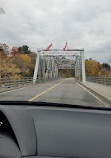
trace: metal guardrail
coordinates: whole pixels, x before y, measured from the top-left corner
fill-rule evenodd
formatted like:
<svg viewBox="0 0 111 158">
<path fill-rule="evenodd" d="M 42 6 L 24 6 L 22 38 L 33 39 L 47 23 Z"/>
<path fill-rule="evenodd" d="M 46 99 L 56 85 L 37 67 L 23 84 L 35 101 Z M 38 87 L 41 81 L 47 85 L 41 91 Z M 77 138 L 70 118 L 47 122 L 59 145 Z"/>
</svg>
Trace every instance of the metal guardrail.
<svg viewBox="0 0 111 158">
<path fill-rule="evenodd" d="M 11 79 L 1 78 L 0 81 L 0 89 L 3 88 L 8 88 L 22 86 L 29 85 L 33 84 L 33 77 L 23 77 L 21 78 L 16 79 L 12 78 Z M 57 78 L 38 78 L 36 81 L 36 83 L 46 82 L 47 81 L 51 81 L 55 79 L 59 79 Z"/>
<path fill-rule="evenodd" d="M 20 86 L 24 86 L 24 85 L 33 83 L 33 78 L 31 77 L 24 77 L 22 78 L 15 79 L 13 78 L 9 79 L 3 78 L 1 78 L 0 83 L 0 88 L 8 88 Z"/>
<path fill-rule="evenodd" d="M 96 83 L 106 85 L 110 85 L 111 87 L 111 76 L 87 76 L 86 79 L 87 81 Z"/>
</svg>

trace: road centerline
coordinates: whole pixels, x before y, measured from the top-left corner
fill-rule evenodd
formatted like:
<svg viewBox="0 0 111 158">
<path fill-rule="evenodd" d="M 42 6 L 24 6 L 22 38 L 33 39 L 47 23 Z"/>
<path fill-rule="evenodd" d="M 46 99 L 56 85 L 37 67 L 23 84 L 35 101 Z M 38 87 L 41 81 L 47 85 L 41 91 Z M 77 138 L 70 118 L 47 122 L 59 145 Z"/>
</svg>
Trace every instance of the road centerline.
<svg viewBox="0 0 111 158">
<path fill-rule="evenodd" d="M 61 81 L 63 82 L 58 83 L 51 87 L 39 94 L 32 98 L 33 99 L 31 99 L 27 101 L 32 101 L 45 93 L 56 87 L 62 83 L 66 81 Z"/>
</svg>

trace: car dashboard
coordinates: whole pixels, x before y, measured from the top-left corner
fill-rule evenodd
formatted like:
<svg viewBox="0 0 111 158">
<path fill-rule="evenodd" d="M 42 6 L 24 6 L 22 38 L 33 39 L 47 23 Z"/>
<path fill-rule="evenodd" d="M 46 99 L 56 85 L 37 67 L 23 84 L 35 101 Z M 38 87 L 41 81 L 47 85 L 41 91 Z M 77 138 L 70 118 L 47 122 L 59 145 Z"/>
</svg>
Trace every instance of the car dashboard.
<svg viewBox="0 0 111 158">
<path fill-rule="evenodd" d="M 0 123 L 1 121 L 0 128 L 0 158 L 56 158 L 111 158 L 111 109 L 109 108 L 104 108 L 83 106 L 58 104 L 49 103 L 45 103 L 13 102 L 0 102 Z"/>
</svg>

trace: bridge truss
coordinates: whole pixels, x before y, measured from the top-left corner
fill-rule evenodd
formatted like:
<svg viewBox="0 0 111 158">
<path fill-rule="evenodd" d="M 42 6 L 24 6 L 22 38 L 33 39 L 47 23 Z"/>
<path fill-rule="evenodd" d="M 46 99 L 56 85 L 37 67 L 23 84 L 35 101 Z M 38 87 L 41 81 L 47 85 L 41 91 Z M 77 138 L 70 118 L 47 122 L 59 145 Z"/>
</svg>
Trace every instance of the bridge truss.
<svg viewBox="0 0 111 158">
<path fill-rule="evenodd" d="M 52 78 L 56 78 L 58 77 L 58 73 L 59 69 L 74 69 L 75 73 L 75 78 L 79 79 L 81 78 L 84 83 L 86 81 L 85 72 L 85 66 L 84 53 L 84 49 L 68 49 L 64 51 L 64 50 L 55 49 L 51 50 L 44 50 L 40 49 L 42 50 L 38 50 L 37 55 L 35 67 L 33 79 L 33 83 L 35 83 L 38 77 L 40 79 Z"/>
</svg>

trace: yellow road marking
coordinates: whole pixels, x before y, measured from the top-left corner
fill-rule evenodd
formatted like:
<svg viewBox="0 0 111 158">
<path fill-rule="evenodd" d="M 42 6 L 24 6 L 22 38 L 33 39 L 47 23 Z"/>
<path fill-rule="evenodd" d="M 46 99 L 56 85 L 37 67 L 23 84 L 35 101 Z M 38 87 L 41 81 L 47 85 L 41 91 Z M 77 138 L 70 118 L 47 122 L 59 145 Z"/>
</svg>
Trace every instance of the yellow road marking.
<svg viewBox="0 0 111 158">
<path fill-rule="evenodd" d="M 48 89 L 49 90 L 50 90 L 54 88 L 58 85 L 61 83 L 59 83 Z"/>
<path fill-rule="evenodd" d="M 57 84 L 56 84 L 45 91 L 44 91 L 33 98 L 28 101 L 32 101 L 40 96 L 50 90 L 54 88 L 64 82 L 63 80 L 62 82 L 61 82 Z"/>
</svg>

